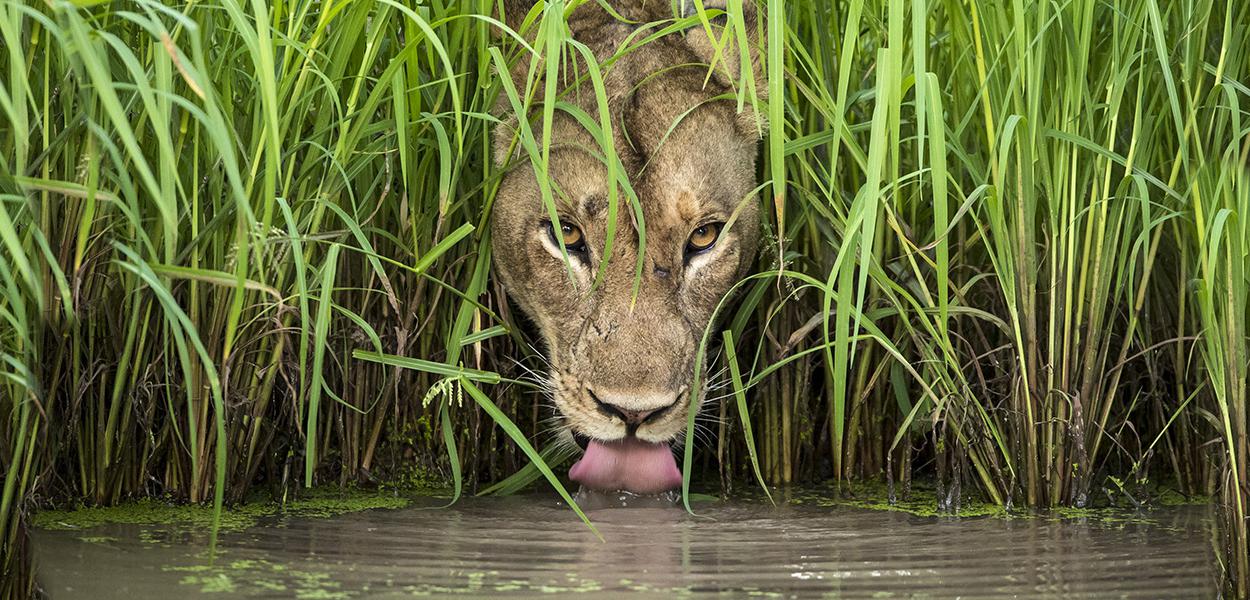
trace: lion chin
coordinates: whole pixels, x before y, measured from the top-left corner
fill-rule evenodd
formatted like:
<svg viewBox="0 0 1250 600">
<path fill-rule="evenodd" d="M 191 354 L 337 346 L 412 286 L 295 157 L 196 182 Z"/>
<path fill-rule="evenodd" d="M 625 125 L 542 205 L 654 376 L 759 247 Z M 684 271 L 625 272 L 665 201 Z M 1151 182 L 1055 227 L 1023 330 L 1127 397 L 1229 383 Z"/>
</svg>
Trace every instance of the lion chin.
<svg viewBox="0 0 1250 600">
<path fill-rule="evenodd" d="M 629 52 L 621 52 L 647 23 L 673 18 L 670 2 L 611 0 L 612 12 L 597 2 L 582 3 L 568 17 L 569 30 L 603 65 L 603 95 L 577 87 L 586 78 L 559 76 L 560 100 L 594 116 L 606 108 L 612 119 L 614 157 L 619 160 L 618 179 L 610 182 L 602 144 L 570 110 L 557 110 L 546 132 L 542 119 L 527 119 L 530 137 L 552 140 L 545 170 L 537 171 L 519 141 L 523 127 L 504 96 L 496 108 L 495 157 L 503 174 L 491 217 L 494 272 L 510 299 L 532 320 L 545 346 L 556 408 L 586 452 L 568 474 L 586 488 L 652 494 L 680 487 L 683 477 L 672 452 L 692 410 L 697 410 L 704 397 L 690 394 L 697 350 L 721 300 L 754 265 L 759 235 L 756 162 L 762 125 L 755 115 L 738 113 L 732 86 L 739 80 L 737 49 L 722 46 L 722 20 L 672 33 Z M 504 0 L 504 21 L 518 30 L 534 0 Z M 574 74 L 587 72 L 584 55 L 572 53 L 562 68 Z M 510 75 L 525 90 L 531 61 L 525 57 Z M 755 3 L 745 3 L 748 30 L 756 31 Z M 748 48 L 749 67 L 758 68 L 758 48 Z M 597 97 L 606 97 L 608 107 L 599 107 Z"/>
</svg>

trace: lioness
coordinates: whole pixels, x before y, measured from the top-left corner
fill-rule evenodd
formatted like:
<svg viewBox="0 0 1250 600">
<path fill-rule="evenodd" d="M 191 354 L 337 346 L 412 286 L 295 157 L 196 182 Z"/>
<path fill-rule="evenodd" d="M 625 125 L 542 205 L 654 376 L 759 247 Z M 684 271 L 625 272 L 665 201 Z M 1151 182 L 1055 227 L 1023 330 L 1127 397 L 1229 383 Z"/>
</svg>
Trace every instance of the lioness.
<svg viewBox="0 0 1250 600">
<path fill-rule="evenodd" d="M 495 143 L 498 162 L 515 165 L 502 181 L 492 215 L 495 271 L 509 295 L 535 323 L 547 349 L 554 400 L 567 429 L 586 451 L 569 472 L 572 479 L 592 489 L 655 493 L 679 487 L 682 478 L 669 445 L 683 435 L 689 403 L 704 401 L 690 396 L 696 349 L 718 301 L 753 266 L 759 233 L 756 162 L 761 127 L 749 109 L 740 115 L 732 98 L 742 62 L 733 35 L 713 62 L 727 20 L 723 14 L 708 29 L 701 25 L 671 34 L 626 53 L 605 67 L 603 78 L 613 123 L 615 147 L 642 209 L 645 234 L 644 266 L 636 300 L 631 304 L 639 246 L 638 226 L 623 192 L 619 194 L 616 238 L 609 262 L 601 263 L 607 234 L 608 174 L 599 144 L 573 116 L 557 109 L 553 125 L 549 172 L 559 216 L 559 228 L 551 222 L 531 162 L 515 141 L 518 122 L 507 99 L 501 99 Z M 640 26 L 648 29 L 633 42 L 663 28 L 647 24 L 675 17 L 669 0 L 609 0 L 615 16 L 593 0 L 574 9 L 567 21 L 573 38 L 589 47 L 601 63 L 616 54 Z M 565 100 L 596 116 L 600 109 L 588 80 L 569 88 L 586 70 L 567 56 L 559 85 Z M 518 30 L 535 1 L 504 0 L 505 23 Z M 748 52 L 759 90 L 764 89 L 757 48 Z M 746 0 L 745 22 L 750 33 L 758 30 L 756 9 Z M 529 61 L 527 56 L 513 77 L 523 92 Z M 530 119 L 535 139 L 542 140 L 542 118 Z M 571 261 L 572 278 L 556 239 L 561 238 Z M 705 9 L 724 8 L 725 3 L 705 0 Z M 601 284 L 591 289 L 599 269 L 605 270 Z"/>
</svg>

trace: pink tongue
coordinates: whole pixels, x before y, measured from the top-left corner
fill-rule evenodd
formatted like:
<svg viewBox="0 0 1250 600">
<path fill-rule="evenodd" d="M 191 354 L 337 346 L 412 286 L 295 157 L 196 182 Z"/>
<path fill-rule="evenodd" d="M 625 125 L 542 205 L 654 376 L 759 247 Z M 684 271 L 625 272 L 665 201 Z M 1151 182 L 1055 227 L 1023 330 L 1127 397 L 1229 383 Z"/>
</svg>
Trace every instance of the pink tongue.
<svg viewBox="0 0 1250 600">
<path fill-rule="evenodd" d="M 581 459 L 571 467 L 569 474 L 572 479 L 590 488 L 605 491 L 623 490 L 643 494 L 659 493 L 679 487 L 682 482 L 682 475 L 667 443 L 651 443 L 632 438 L 607 442 L 591 441 Z"/>
</svg>

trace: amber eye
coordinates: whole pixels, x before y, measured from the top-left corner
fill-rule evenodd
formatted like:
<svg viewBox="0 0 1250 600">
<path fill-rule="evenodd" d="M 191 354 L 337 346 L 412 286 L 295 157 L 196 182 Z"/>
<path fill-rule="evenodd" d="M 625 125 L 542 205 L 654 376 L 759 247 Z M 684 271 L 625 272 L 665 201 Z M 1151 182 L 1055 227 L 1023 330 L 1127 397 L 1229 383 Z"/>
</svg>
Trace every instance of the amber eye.
<svg viewBox="0 0 1250 600">
<path fill-rule="evenodd" d="M 709 223 L 696 228 L 689 237 L 686 250 L 687 254 L 692 254 L 704 251 L 712 247 L 716 242 L 723 227 L 724 223 Z"/>
<path fill-rule="evenodd" d="M 558 246 L 561 239 L 565 247 L 570 252 L 580 252 L 584 251 L 584 237 L 580 228 L 570 223 L 564 222 L 560 223 L 560 237 L 556 238 L 556 229 L 554 223 L 548 222 L 548 232 L 553 242 Z"/>
</svg>

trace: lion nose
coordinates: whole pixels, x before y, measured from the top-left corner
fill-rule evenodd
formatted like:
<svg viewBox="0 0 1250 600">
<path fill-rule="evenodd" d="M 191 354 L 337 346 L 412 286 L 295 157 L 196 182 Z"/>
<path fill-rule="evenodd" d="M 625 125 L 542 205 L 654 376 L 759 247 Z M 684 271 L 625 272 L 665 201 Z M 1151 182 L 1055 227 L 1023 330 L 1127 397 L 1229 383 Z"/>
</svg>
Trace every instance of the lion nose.
<svg viewBox="0 0 1250 600">
<path fill-rule="evenodd" d="M 657 412 L 653 410 L 645 411 L 637 411 L 620 409 L 616 409 L 620 416 L 627 424 L 638 425 L 642 424 L 651 415 Z"/>
<path fill-rule="evenodd" d="M 602 397 L 593 390 L 587 389 L 598 410 L 607 416 L 621 419 L 629 428 L 631 432 L 639 426 L 654 420 L 665 413 L 676 404 L 679 396 L 675 394 L 649 395 L 626 395 L 606 394 Z"/>
</svg>

